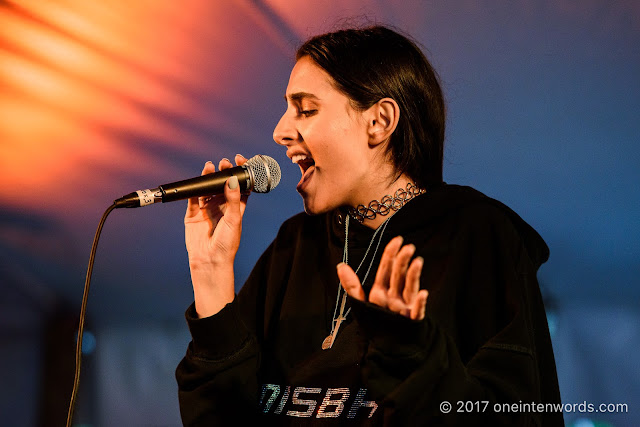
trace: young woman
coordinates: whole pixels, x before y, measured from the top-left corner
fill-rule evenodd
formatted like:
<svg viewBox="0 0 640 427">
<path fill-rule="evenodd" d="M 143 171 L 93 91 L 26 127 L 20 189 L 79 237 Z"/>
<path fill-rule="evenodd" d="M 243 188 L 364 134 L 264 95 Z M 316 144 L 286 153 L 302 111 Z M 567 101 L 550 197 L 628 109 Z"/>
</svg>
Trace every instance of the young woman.
<svg viewBox="0 0 640 427">
<path fill-rule="evenodd" d="M 436 74 L 422 52 L 407 38 L 383 26 L 339 31 L 311 38 L 299 49 L 285 94 L 287 108 L 274 131 L 274 140 L 284 148 L 288 157 L 300 166 L 301 178 L 297 186 L 306 211 L 286 221 L 240 291 L 235 296 L 233 264 L 241 236 L 241 222 L 246 203 L 235 178 L 229 179 L 224 195 L 189 201 L 185 219 L 186 237 L 195 301 L 186 314 L 193 340 L 176 372 L 184 425 L 221 425 L 243 419 L 283 425 L 326 423 L 354 425 L 563 425 L 562 414 L 541 410 L 539 404 L 560 403 L 554 359 L 535 271 L 549 256 L 544 240 L 512 210 L 472 189 L 442 182 L 445 107 Z M 233 167 L 229 160 L 222 159 L 218 169 Z M 208 161 L 202 174 L 214 172 L 215 167 Z M 247 159 L 236 155 L 235 164 L 243 164 Z"/>
</svg>

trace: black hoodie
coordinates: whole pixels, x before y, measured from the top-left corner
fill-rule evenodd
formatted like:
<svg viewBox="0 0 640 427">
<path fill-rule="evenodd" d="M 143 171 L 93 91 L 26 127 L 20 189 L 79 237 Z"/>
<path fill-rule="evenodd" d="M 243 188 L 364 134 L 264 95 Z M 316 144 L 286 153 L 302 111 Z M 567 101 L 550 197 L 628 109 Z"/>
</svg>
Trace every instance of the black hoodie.
<svg viewBox="0 0 640 427">
<path fill-rule="evenodd" d="M 331 330 L 338 288 L 335 266 L 342 260 L 345 238 L 345 213 L 340 210 L 317 216 L 299 214 L 286 221 L 233 302 L 213 317 L 198 319 L 192 304 L 186 315 L 193 340 L 177 370 L 181 413 L 184 425 L 225 425 L 242 420 L 281 425 L 456 425 L 563 426 L 562 413 L 551 405 L 560 403 L 555 363 L 543 305 L 536 277 L 537 268 L 548 259 L 549 251 L 539 234 L 508 207 L 470 188 L 443 184 L 409 202 L 391 217 L 374 258 L 375 243 L 359 273 L 360 279 L 371 264 L 371 272 L 363 286 L 368 291 L 374 279 L 381 253 L 390 239 L 398 235 L 417 246 L 416 255 L 424 258 L 420 287 L 429 290 L 425 320 L 416 322 L 375 305 L 348 299 L 350 311 L 331 349 L 321 350 L 321 344 Z M 364 255 L 374 231 L 351 219 L 348 238 L 349 264 L 356 267 Z"/>
</svg>

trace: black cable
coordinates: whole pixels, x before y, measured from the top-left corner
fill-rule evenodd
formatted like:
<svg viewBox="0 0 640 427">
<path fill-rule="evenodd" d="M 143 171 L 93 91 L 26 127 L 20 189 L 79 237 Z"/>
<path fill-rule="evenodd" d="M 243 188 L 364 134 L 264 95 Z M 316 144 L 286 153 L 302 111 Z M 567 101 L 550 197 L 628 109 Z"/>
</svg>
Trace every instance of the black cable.
<svg viewBox="0 0 640 427">
<path fill-rule="evenodd" d="M 104 213 L 97 228 L 91 249 L 85 282 L 81 307 L 75 355 L 75 375 L 68 413 L 66 427 L 71 427 L 77 396 L 80 377 L 82 352 L 82 342 L 83 334 L 89 290 L 94 261 L 98 243 L 101 232 L 107 217 L 112 210 L 116 208 L 115 202 Z"/>
</svg>

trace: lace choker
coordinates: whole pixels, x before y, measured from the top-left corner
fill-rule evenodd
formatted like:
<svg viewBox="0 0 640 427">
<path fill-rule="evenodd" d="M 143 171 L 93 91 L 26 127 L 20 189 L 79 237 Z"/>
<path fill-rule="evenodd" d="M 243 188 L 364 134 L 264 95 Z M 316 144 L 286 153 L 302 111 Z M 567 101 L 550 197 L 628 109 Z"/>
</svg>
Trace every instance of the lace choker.
<svg viewBox="0 0 640 427">
<path fill-rule="evenodd" d="M 348 211 L 350 216 L 362 224 L 365 219 L 370 220 L 375 219 L 377 215 L 386 216 L 392 211 L 396 211 L 403 207 L 406 203 L 419 195 L 424 194 L 426 191 L 409 182 L 405 188 L 398 189 L 393 196 L 389 195 L 385 195 L 380 201 L 376 200 L 371 201 L 367 206 L 361 204 L 354 208 L 349 207 Z"/>
</svg>

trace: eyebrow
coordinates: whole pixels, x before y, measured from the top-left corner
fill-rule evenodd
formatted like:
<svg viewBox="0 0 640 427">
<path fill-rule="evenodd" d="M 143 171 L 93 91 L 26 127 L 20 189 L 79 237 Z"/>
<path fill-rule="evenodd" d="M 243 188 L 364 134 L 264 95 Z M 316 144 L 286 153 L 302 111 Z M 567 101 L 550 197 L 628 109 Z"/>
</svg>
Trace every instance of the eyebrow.
<svg viewBox="0 0 640 427">
<path fill-rule="evenodd" d="M 287 98 L 292 101 L 296 101 L 298 102 L 306 98 L 315 100 L 319 100 L 319 98 L 315 95 L 310 93 L 304 92 L 298 92 L 289 95 L 285 95 L 285 100 L 286 102 Z"/>
</svg>

